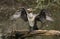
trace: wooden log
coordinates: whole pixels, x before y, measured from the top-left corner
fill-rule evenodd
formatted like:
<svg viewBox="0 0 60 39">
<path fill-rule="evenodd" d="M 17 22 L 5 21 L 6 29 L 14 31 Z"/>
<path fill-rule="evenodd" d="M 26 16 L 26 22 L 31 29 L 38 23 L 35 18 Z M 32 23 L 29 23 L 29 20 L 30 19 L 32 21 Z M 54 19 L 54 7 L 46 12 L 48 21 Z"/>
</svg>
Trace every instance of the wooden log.
<svg viewBox="0 0 60 39">
<path fill-rule="evenodd" d="M 22 37 L 27 37 L 32 36 L 36 36 L 41 35 L 39 36 L 44 35 L 49 35 L 47 36 L 51 35 L 51 36 L 55 35 L 60 36 L 60 31 L 56 30 L 35 30 L 31 32 L 28 31 L 30 30 L 17 30 L 15 31 L 14 31 L 10 34 L 13 36 L 15 36 L 16 33 L 18 33 L 22 35 Z"/>
</svg>

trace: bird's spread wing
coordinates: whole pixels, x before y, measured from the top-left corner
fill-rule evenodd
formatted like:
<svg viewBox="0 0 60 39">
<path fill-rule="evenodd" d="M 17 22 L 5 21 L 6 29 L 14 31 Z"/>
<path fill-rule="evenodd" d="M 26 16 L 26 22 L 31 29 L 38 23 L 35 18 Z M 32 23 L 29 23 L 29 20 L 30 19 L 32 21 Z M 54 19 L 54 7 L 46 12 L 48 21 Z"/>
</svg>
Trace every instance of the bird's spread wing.
<svg viewBox="0 0 60 39">
<path fill-rule="evenodd" d="M 10 15 L 10 20 L 15 20 L 19 18 L 20 18 L 21 13 L 20 15 L 21 12 L 16 11 L 11 17 Z"/>
<path fill-rule="evenodd" d="M 46 15 L 46 20 L 51 21 L 55 21 L 51 18 L 53 17 L 47 16 Z"/>
<path fill-rule="evenodd" d="M 19 18 L 21 18 L 25 21 L 28 21 L 27 17 L 27 13 L 25 9 L 24 8 L 20 8 L 22 9 L 16 11 L 15 14 L 13 14 L 10 18 L 11 20 L 15 20 Z"/>
<path fill-rule="evenodd" d="M 46 20 L 51 21 L 55 21 L 51 18 L 53 17 L 47 16 L 49 15 L 45 13 L 47 13 L 44 9 L 40 11 L 42 12 L 38 13 L 40 14 L 36 16 L 36 20 L 41 22 L 45 22 Z"/>
<path fill-rule="evenodd" d="M 26 10 L 23 8 L 21 8 L 21 16 L 20 16 L 24 21 L 28 21 L 27 14 Z"/>
<path fill-rule="evenodd" d="M 46 16 L 45 11 L 44 13 L 42 9 L 40 13 L 39 11 L 39 15 L 36 16 L 36 20 L 42 22 L 44 22 L 46 18 Z"/>
</svg>

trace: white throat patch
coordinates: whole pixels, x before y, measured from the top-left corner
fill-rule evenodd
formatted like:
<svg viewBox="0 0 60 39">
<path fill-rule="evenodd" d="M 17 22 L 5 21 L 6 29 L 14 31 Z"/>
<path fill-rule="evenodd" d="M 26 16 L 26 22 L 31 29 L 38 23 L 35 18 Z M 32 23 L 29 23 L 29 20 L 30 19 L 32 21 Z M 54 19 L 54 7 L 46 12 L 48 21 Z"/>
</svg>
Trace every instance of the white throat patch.
<svg viewBox="0 0 60 39">
<path fill-rule="evenodd" d="M 30 13 L 27 15 L 29 24 L 32 28 L 34 26 L 34 22 L 36 15 L 32 14 L 34 13 Z"/>
</svg>

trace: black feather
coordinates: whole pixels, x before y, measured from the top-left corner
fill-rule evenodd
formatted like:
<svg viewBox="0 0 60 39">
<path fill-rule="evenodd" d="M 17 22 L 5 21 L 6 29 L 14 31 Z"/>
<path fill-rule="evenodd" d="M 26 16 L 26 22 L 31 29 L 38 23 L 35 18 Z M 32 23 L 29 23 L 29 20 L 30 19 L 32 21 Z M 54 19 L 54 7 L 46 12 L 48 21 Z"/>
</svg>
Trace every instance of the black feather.
<svg viewBox="0 0 60 39">
<path fill-rule="evenodd" d="M 21 17 L 24 21 L 28 21 L 27 14 L 26 10 L 23 8 L 21 8 Z"/>
<path fill-rule="evenodd" d="M 36 20 L 42 22 L 44 22 L 46 18 L 46 14 L 45 9 L 42 9 L 40 13 L 38 13 L 40 14 L 36 16 Z"/>
</svg>

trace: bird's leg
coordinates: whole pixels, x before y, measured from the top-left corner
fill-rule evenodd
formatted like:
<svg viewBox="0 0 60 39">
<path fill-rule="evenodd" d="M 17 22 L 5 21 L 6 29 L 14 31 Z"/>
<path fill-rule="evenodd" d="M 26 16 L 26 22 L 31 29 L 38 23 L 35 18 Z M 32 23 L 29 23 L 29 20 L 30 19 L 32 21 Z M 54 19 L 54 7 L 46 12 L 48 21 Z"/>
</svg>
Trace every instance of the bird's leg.
<svg viewBox="0 0 60 39">
<path fill-rule="evenodd" d="M 35 19 L 34 22 L 33 30 L 38 30 L 37 23 L 37 21 Z"/>
<path fill-rule="evenodd" d="M 34 22 L 34 26 L 29 26 L 29 32 L 27 33 L 29 33 L 35 30 L 38 30 L 37 24 L 35 23 Z"/>
<path fill-rule="evenodd" d="M 29 32 L 32 32 L 33 31 L 33 27 L 29 26 Z"/>
<path fill-rule="evenodd" d="M 29 30 L 29 32 L 31 32 L 35 30 L 38 30 L 38 27 L 36 26 L 31 27 L 30 25 Z"/>
<path fill-rule="evenodd" d="M 37 26 L 33 26 L 33 30 L 38 30 L 38 27 Z"/>
</svg>

